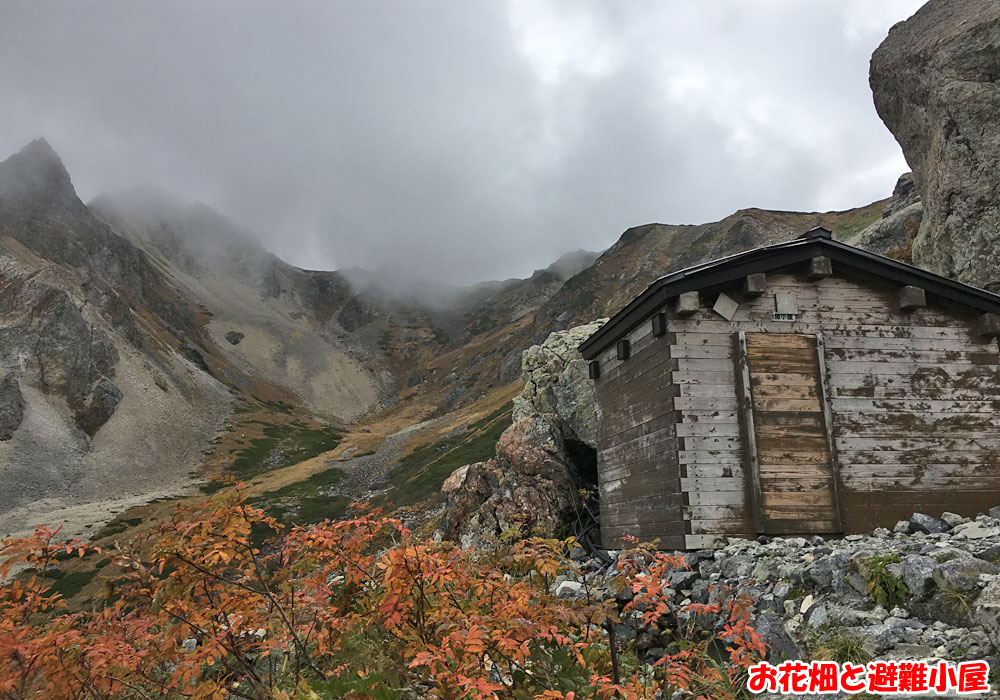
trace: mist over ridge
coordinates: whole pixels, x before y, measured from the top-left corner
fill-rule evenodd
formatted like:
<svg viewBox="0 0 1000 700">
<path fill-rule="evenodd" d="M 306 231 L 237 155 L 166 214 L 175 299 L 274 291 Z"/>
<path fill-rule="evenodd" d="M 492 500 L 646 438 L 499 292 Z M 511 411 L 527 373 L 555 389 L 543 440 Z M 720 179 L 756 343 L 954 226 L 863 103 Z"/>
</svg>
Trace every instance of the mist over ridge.
<svg viewBox="0 0 1000 700">
<path fill-rule="evenodd" d="M 118 0 L 83 6 L 44 1 L 7 7 L 0 31 L 0 94 L 18 95 L 0 110 L 0 153 L 12 153 L 41 133 L 64 158 L 84 201 L 149 182 L 183 201 L 202 201 L 260 236 L 264 247 L 294 266 L 313 269 L 410 270 L 450 286 L 528 276 L 569 250 L 604 250 L 626 228 L 654 221 L 692 224 L 716 220 L 745 207 L 829 211 L 882 197 L 906 168 L 897 146 L 878 121 L 866 85 L 868 58 L 889 27 L 914 11 L 919 1 L 779 3 L 763 7 L 732 1 L 706 6 L 536 2 L 358 4 L 173 3 L 142 7 Z"/>
</svg>

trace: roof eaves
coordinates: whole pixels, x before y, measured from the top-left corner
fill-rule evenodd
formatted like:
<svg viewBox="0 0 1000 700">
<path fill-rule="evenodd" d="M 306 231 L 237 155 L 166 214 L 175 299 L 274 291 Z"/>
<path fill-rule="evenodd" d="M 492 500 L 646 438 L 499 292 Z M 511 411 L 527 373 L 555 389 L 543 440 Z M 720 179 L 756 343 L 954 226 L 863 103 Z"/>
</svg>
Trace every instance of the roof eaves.
<svg viewBox="0 0 1000 700">
<path fill-rule="evenodd" d="M 1000 313 L 1000 296 L 992 293 L 871 252 L 856 248 L 829 238 L 814 237 L 797 239 L 751 250 L 703 263 L 668 274 L 656 280 L 579 346 L 580 353 L 589 361 L 670 299 L 682 293 L 731 282 L 756 272 L 763 272 L 802 262 L 820 254 L 827 255 L 834 261 L 864 272 L 902 284 L 913 284 L 940 298 L 984 312 Z"/>
</svg>

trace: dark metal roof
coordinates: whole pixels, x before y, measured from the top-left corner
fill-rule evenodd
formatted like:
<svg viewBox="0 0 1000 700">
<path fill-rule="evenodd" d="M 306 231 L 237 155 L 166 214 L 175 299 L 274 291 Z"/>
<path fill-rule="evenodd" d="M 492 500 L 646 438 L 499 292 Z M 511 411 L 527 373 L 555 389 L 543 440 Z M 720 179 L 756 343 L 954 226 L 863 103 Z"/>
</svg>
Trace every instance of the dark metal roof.
<svg viewBox="0 0 1000 700">
<path fill-rule="evenodd" d="M 823 228 L 815 228 L 793 240 L 747 251 L 673 272 L 656 280 L 578 347 L 585 359 L 591 360 L 671 299 L 685 292 L 699 290 L 740 280 L 749 274 L 772 271 L 808 261 L 817 256 L 826 256 L 836 265 L 901 285 L 916 286 L 943 300 L 982 312 L 1000 313 L 1000 296 L 989 292 L 868 251 L 862 250 L 834 240 L 831 233 Z"/>
</svg>

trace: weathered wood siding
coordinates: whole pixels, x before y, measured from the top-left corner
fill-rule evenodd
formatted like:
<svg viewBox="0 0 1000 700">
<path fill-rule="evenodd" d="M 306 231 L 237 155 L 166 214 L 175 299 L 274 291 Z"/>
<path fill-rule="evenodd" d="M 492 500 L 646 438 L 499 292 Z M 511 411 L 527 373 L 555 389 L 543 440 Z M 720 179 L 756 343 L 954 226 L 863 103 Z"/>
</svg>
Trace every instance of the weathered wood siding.
<svg viewBox="0 0 1000 700">
<path fill-rule="evenodd" d="M 711 546 L 722 536 L 757 534 L 744 428 L 740 421 L 734 335 L 739 333 L 819 334 L 823 339 L 827 398 L 832 414 L 833 442 L 841 513 L 846 532 L 862 532 L 879 525 L 888 526 L 917 510 L 937 514 L 946 509 L 967 515 L 1000 502 L 1000 357 L 996 341 L 983 341 L 975 332 L 975 314 L 932 306 L 903 313 L 897 307 L 895 287 L 838 276 L 811 281 L 799 274 L 769 274 L 764 295 L 742 301 L 730 322 L 711 311 L 716 295 L 703 295 L 702 308 L 691 317 L 669 319 L 668 348 L 656 347 L 656 354 L 672 361 L 678 475 L 682 492 L 687 548 Z M 794 322 L 772 321 L 776 293 L 794 294 L 799 313 Z M 630 398 L 618 394 L 616 406 L 627 406 Z M 738 290 L 727 290 L 739 301 Z"/>
<path fill-rule="evenodd" d="M 702 309 L 694 317 L 670 319 L 668 335 L 677 366 L 673 378 L 679 395 L 674 404 L 677 410 L 678 456 L 681 488 L 684 494 L 685 546 L 689 548 L 712 546 L 719 535 L 748 535 L 756 531 L 749 487 L 750 473 L 745 463 L 735 370 L 735 349 L 733 333 L 709 328 L 707 333 L 699 332 L 698 318 L 718 319 L 730 330 L 732 325 L 708 309 Z M 702 302 L 710 304 L 714 301 L 707 299 Z"/>
<path fill-rule="evenodd" d="M 630 342 L 631 356 L 624 362 L 618 360 L 615 346 L 600 354 L 601 376 L 595 381 L 598 409 L 598 452 L 602 539 L 606 546 L 620 546 L 622 536 L 633 535 L 645 541 L 660 538 L 662 548 L 681 548 L 685 546 L 677 454 L 675 388 L 672 382 L 673 362 L 666 336 L 654 337 L 648 320 L 627 336 Z"/>
<path fill-rule="evenodd" d="M 754 486 L 759 529 L 768 534 L 839 533 L 842 529 L 837 498 L 836 475 L 829 436 L 826 398 L 820 356 L 822 345 L 817 334 L 745 333 L 739 334 L 747 369 L 743 386 L 748 387 L 749 401 L 740 409 L 749 415 L 747 435 L 753 430 L 758 477 Z"/>
</svg>

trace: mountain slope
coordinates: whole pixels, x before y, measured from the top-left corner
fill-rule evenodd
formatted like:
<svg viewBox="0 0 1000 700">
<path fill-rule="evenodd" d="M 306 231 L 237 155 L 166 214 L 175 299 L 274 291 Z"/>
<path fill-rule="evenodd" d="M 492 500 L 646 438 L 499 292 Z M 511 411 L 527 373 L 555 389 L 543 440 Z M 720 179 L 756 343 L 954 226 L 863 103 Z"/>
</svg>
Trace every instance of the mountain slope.
<svg viewBox="0 0 1000 700">
<path fill-rule="evenodd" d="M 262 437 L 343 420 L 362 419 L 362 425 L 402 428 L 430 419 L 450 432 L 481 417 L 473 407 L 507 401 L 520 378 L 521 352 L 556 330 L 615 311 L 654 279 L 672 269 L 794 236 L 818 222 L 845 236 L 880 218 L 882 202 L 846 212 L 808 213 L 743 210 L 719 222 L 695 226 L 648 225 L 630 229 L 605 253 L 572 252 L 531 276 L 455 289 L 427 282 L 403 287 L 382 272 L 301 270 L 267 252 L 253 236 L 207 206 L 182 204 L 161 193 L 136 192 L 99 197 L 88 207 L 80 201 L 59 158 L 44 141 L 36 141 L 0 166 L 0 477 L 12 487 L 0 491 L 0 533 L 36 522 L 52 522 L 56 508 L 77 508 L 93 523 L 111 510 L 190 483 L 196 471 L 225 472 Z M 260 454 L 261 469 L 283 458 Z"/>
<path fill-rule="evenodd" d="M 378 403 L 377 377 L 353 356 L 335 329 L 322 323 L 345 303 L 349 286 L 341 279 L 325 279 L 290 266 L 264 250 L 254 238 L 221 215 L 203 205 L 183 205 L 165 196 L 138 192 L 114 197 L 104 196 L 91 203 L 90 208 L 120 234 L 145 251 L 164 277 L 205 308 L 208 317 L 202 329 L 227 360 L 247 373 L 268 378 L 294 392 L 304 405 L 319 413 L 351 420 Z"/>
<path fill-rule="evenodd" d="M 0 376 L 0 415 L 6 416 L 0 442 L 0 533 L 37 522 L 60 522 L 52 511 L 83 506 L 106 510 L 181 486 L 201 463 L 202 451 L 224 422 L 231 400 L 227 387 L 180 351 L 184 347 L 194 352 L 201 339 L 198 308 L 170 287 L 138 249 L 114 234 L 81 203 L 60 160 L 44 141 L 36 141 L 0 165 Z"/>
</svg>

